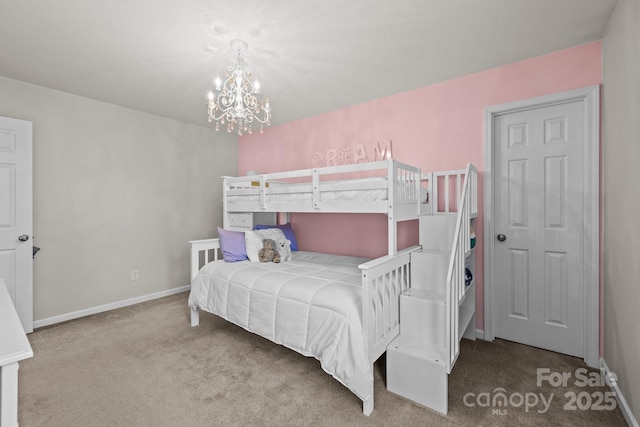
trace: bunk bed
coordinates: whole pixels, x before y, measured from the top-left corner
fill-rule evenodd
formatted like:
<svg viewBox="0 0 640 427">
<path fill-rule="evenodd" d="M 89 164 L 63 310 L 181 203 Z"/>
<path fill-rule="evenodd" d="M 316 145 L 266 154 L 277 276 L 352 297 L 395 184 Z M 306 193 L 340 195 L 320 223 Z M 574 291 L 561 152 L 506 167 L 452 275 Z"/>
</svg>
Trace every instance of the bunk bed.
<svg viewBox="0 0 640 427">
<path fill-rule="evenodd" d="M 411 287 L 410 268 L 411 254 L 420 250 L 420 246 L 397 250 L 397 223 L 457 206 L 458 191 L 449 191 L 449 178 L 443 179 L 444 189 L 437 195 L 437 178 L 432 174 L 421 174 L 421 169 L 390 159 L 385 161 L 237 177 L 223 177 L 223 210 L 225 230 L 249 231 L 258 223 L 275 224 L 276 214 L 281 214 L 287 223 L 290 213 L 305 212 L 342 213 L 380 213 L 388 217 L 388 254 L 373 260 L 300 251 L 294 252 L 292 260 L 278 264 L 245 261 L 228 263 L 218 258 L 219 238 L 191 241 L 191 265 L 192 287 L 189 299 L 192 326 L 199 325 L 199 309 L 212 313 L 302 354 L 320 359 L 322 368 L 347 387 L 363 401 L 363 413 L 368 416 L 373 410 L 373 365 L 400 332 L 400 295 Z M 435 208 L 427 201 L 436 200 Z"/>
<path fill-rule="evenodd" d="M 420 213 L 420 206 L 426 202 L 428 188 L 421 185 L 420 169 L 394 160 L 390 159 L 385 161 L 371 162 L 239 177 L 223 177 L 223 204 L 225 228 L 234 225 L 233 218 L 235 213 L 259 212 L 304 213 L 379 213 L 387 215 L 389 221 L 388 232 L 389 242 L 388 255 L 394 255 L 397 250 L 397 222 L 416 219 Z"/>
</svg>

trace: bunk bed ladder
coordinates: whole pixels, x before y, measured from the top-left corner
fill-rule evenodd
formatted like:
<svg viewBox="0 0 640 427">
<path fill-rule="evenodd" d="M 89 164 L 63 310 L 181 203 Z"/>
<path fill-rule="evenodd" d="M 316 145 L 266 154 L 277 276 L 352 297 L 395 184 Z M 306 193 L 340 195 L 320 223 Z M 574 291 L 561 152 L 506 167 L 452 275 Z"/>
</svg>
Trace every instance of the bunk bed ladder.
<svg viewBox="0 0 640 427">
<path fill-rule="evenodd" d="M 460 341 L 463 336 L 475 340 L 475 283 L 466 283 L 465 271 L 467 267 L 473 270 L 474 259 L 470 241 L 470 224 L 477 215 L 477 172 L 474 166 L 469 164 L 465 170 L 438 172 L 422 175 L 422 179 L 428 180 L 432 203 L 428 212 L 419 217 L 419 239 L 422 250 L 411 253 L 411 287 L 400 296 L 400 334 L 387 348 L 387 386 L 388 390 L 445 414 L 448 410 L 448 378 L 460 352 Z"/>
</svg>

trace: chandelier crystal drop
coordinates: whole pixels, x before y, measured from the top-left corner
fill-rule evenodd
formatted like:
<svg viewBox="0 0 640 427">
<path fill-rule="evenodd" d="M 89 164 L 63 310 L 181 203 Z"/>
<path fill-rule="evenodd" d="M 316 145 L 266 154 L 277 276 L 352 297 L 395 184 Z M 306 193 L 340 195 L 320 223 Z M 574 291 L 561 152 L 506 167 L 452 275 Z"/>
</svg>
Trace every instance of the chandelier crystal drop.
<svg viewBox="0 0 640 427">
<path fill-rule="evenodd" d="M 226 126 L 227 131 L 232 133 L 236 128 L 239 136 L 245 133 L 251 134 L 254 122 L 260 125 L 260 132 L 263 133 L 263 126 L 271 126 L 271 111 L 268 98 L 260 93 L 260 86 L 250 70 L 242 67 L 241 56 L 241 50 L 246 50 L 248 46 L 246 42 L 239 40 L 232 40 L 230 44 L 232 49 L 237 51 L 237 65 L 229 65 L 226 71 L 227 77 L 224 82 L 216 76 L 214 89 L 210 90 L 208 96 L 208 122 L 215 122 L 215 130 L 220 131 L 220 125 Z"/>
</svg>

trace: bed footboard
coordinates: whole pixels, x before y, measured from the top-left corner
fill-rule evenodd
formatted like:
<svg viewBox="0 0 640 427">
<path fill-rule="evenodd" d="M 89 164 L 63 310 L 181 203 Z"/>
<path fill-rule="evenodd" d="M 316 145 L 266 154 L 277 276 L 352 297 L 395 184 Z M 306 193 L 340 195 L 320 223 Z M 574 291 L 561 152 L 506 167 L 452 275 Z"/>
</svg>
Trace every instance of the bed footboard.
<svg viewBox="0 0 640 427">
<path fill-rule="evenodd" d="M 362 272 L 363 329 L 365 338 L 365 348 L 371 363 L 375 362 L 386 350 L 387 345 L 399 334 L 400 317 L 399 308 L 400 295 L 410 287 L 410 253 L 421 249 L 421 246 L 412 246 L 392 256 L 384 256 L 366 263 L 359 266 Z"/>
<path fill-rule="evenodd" d="M 388 345 L 399 335 L 400 325 L 400 295 L 410 287 L 410 253 L 419 250 L 421 246 L 412 246 L 393 255 L 384 256 L 366 263 L 359 266 L 362 273 L 362 305 L 364 346 L 369 362 L 373 366 L 374 362 L 385 352 Z M 368 415 L 373 411 L 373 382 L 371 388 L 370 398 L 363 402 L 363 414 Z"/>
</svg>

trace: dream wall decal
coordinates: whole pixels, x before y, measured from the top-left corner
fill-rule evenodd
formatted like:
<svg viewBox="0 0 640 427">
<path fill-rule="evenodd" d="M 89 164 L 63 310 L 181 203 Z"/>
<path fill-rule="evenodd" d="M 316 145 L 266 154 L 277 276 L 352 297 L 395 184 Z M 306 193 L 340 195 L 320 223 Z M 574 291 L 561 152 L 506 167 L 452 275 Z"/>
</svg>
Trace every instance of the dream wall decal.
<svg viewBox="0 0 640 427">
<path fill-rule="evenodd" d="M 328 148 L 325 152 L 317 151 L 312 153 L 311 163 L 312 167 L 318 167 L 333 166 L 391 159 L 392 157 L 392 140 L 376 142 L 367 147 L 362 143 L 353 145 L 345 146 L 338 148 Z"/>
</svg>

